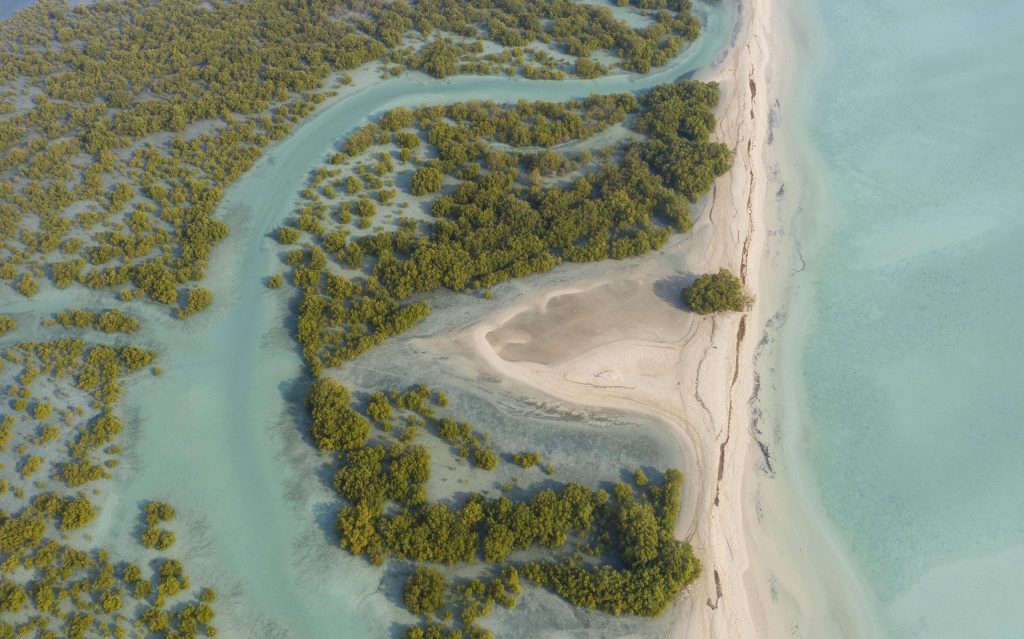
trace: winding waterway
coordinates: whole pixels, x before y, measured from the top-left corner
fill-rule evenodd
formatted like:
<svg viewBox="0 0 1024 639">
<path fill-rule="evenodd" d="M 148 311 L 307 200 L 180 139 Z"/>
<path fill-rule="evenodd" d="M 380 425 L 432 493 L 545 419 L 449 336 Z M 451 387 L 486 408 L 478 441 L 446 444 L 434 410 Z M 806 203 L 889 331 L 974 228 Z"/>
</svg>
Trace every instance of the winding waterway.
<svg viewBox="0 0 1024 639">
<path fill-rule="evenodd" d="M 93 536 L 98 543 L 131 549 L 139 502 L 156 497 L 174 502 L 190 530 L 179 535 L 186 558 L 199 568 L 195 581 L 216 586 L 226 606 L 218 625 L 227 637 L 383 637 L 410 618 L 394 605 L 397 585 L 379 570 L 334 548 L 332 528 L 337 506 L 313 448 L 302 439 L 304 374 L 292 333 L 294 298 L 265 288 L 265 277 L 280 270 L 279 247 L 268 235 L 290 215 L 311 168 L 321 164 L 344 135 L 390 107 L 485 98 L 504 101 L 523 99 L 567 100 L 591 94 L 641 90 L 708 69 L 728 51 L 738 18 L 737 1 L 697 6 L 706 26 L 700 39 L 669 66 L 644 77 L 621 75 L 592 80 L 538 81 L 493 77 L 458 77 L 440 81 L 413 74 L 331 99 L 227 191 L 219 213 L 233 230 L 211 262 L 207 283 L 217 302 L 212 310 L 184 324 L 154 308 L 144 308 L 149 346 L 159 351 L 162 377 L 136 381 L 127 394 L 127 408 L 138 432 L 127 456 L 127 469 L 117 483 Z M 629 418 L 603 422 L 602 433 L 574 435 L 569 424 L 558 441 L 542 438 L 556 418 L 505 394 L 464 383 L 453 395 L 455 406 L 483 425 L 518 422 L 523 426 L 494 433 L 531 441 L 564 466 L 566 477 L 586 475 L 584 468 L 614 468 L 656 463 L 682 465 L 678 448 L 667 444 L 659 426 Z M 662 634 L 665 621 L 619 620 L 598 624 L 592 614 L 575 612 L 555 597 L 541 593 L 524 601 L 522 614 L 542 614 L 567 636 Z M 356 361 L 351 375 L 380 375 L 396 384 L 420 382 L 420 376 L 405 378 L 410 368 L 419 374 L 433 366 L 412 356 L 396 371 L 374 364 L 373 353 Z M 446 370 L 430 371 L 431 379 L 443 386 Z M 502 633 L 529 637 L 511 623 Z M 624 432 L 632 444 L 622 446 Z"/>
</svg>

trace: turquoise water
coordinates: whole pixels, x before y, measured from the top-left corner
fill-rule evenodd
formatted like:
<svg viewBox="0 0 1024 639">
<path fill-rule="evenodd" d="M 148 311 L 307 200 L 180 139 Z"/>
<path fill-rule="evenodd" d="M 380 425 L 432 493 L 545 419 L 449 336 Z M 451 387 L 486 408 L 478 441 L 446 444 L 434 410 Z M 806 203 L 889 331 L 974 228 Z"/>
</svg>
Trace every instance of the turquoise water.
<svg viewBox="0 0 1024 639">
<path fill-rule="evenodd" d="M 138 428 L 124 470 L 94 532 L 96 543 L 130 549 L 140 501 L 155 498 L 173 501 L 189 530 L 178 533 L 180 547 L 196 571 L 192 581 L 217 587 L 223 603 L 217 624 L 226 637 L 381 637 L 396 633 L 396 625 L 414 621 L 396 606 L 396 577 L 334 548 L 333 523 L 338 506 L 324 462 L 305 438 L 301 399 L 305 391 L 301 362 L 291 336 L 288 291 L 267 291 L 263 279 L 282 269 L 279 246 L 268 234 L 290 216 L 311 169 L 323 162 L 345 135 L 371 117 L 397 105 L 450 102 L 476 98 L 565 100 L 589 94 L 639 90 L 708 68 L 729 48 L 738 6 L 733 1 L 700 8 L 707 23 L 703 37 L 667 68 L 645 77 L 615 76 L 589 81 L 548 82 L 486 77 L 460 77 L 438 82 L 414 74 L 333 99 L 267 154 L 249 173 L 227 191 L 219 213 L 233 230 L 212 260 L 206 285 L 215 293 L 215 307 L 184 324 L 154 307 L 142 307 L 148 345 L 161 353 L 162 377 L 140 379 L 129 389 L 125 400 L 131 421 Z M 556 464 L 559 479 L 588 479 L 592 469 L 683 464 L 682 454 L 659 425 L 626 416 L 611 424 L 593 423 L 590 432 L 574 431 L 570 423 L 560 441 L 549 441 L 554 422 L 565 423 L 566 417 L 543 412 L 504 390 L 453 378 L 452 400 L 467 407 L 470 416 L 520 445 L 532 437 Z M 535 636 L 535 628 L 551 629 L 549 636 L 663 636 L 667 621 L 618 620 L 573 610 L 558 599 L 540 594 L 523 602 L 523 611 L 494 617 L 506 636 Z M 421 382 L 421 372 L 431 370 L 429 380 L 446 380 L 431 359 L 418 359 L 400 347 L 390 360 L 403 362 L 402 372 L 417 371 L 405 383 Z M 374 363 L 373 352 L 342 375 L 361 376 L 386 365 L 387 357 Z M 497 288 L 494 303 L 501 304 L 503 291 Z M 532 620 L 523 626 L 521 613 Z"/>
<path fill-rule="evenodd" d="M 801 214 L 799 237 L 807 267 L 797 278 L 798 290 L 782 347 L 801 354 L 798 375 L 808 407 L 799 448 L 817 480 L 823 506 L 835 524 L 872 599 L 884 637 L 987 638 L 1024 636 L 1024 427 L 1024 310 L 1022 252 L 1024 237 L 1024 71 L 1024 3 L 1014 0 L 966 3 L 943 0 L 889 0 L 885 2 L 816 2 L 826 44 L 821 68 L 802 96 L 809 140 L 819 156 L 824 192 L 819 204 Z M 818 60 L 814 51 L 803 51 L 805 68 Z"/>
<path fill-rule="evenodd" d="M 19 10 L 29 6 L 33 3 L 33 0 L 5 0 L 0 3 L 0 19 L 8 17 Z"/>
</svg>

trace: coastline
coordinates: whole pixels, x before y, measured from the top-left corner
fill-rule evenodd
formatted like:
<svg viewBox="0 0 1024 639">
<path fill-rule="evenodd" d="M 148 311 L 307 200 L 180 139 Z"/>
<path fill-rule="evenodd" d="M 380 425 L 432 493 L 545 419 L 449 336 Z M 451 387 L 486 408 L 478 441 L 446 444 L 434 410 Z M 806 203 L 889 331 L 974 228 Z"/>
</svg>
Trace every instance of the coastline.
<svg viewBox="0 0 1024 639">
<path fill-rule="evenodd" d="M 353 636 L 383 636 L 403 613 L 386 594 L 391 584 L 372 567 L 323 543 L 324 503 L 337 497 L 332 486 L 321 483 L 287 401 L 302 362 L 285 327 L 288 297 L 268 294 L 262 276 L 281 268 L 278 244 L 270 234 L 295 207 L 296 198 L 311 169 L 337 147 L 337 139 L 382 111 L 401 104 L 445 103 L 471 99 L 480 94 L 508 102 L 526 96 L 557 101 L 585 95 L 639 89 L 706 66 L 709 52 L 686 51 L 658 76 L 613 75 L 598 80 L 524 81 L 488 76 L 459 76 L 438 80 L 414 74 L 383 81 L 369 64 L 352 73 L 355 81 L 327 98 L 287 136 L 268 145 L 264 154 L 244 176 L 228 187 L 219 207 L 233 230 L 212 257 L 206 283 L 219 303 L 185 327 L 170 315 L 148 305 L 138 309 L 147 326 L 145 339 L 162 353 L 162 377 L 125 399 L 135 423 L 144 425 L 133 443 L 111 507 L 94 535 L 119 548 L 132 540 L 131 514 L 139 501 L 155 497 L 174 503 L 182 518 L 189 516 L 202 535 L 192 556 L 194 577 L 217 586 L 220 596 L 221 636 L 322 636 L 333 631 Z M 173 486 L 163 479 L 189 469 Z M 281 390 L 252 395 L 251 388 Z M 266 561 L 250 562 L 252 556 L 268 557 Z M 332 603 L 326 604 L 322 593 L 331 593 Z"/>
<path fill-rule="evenodd" d="M 742 4 L 742 20 L 734 45 L 725 60 L 702 79 L 718 81 L 722 93 L 715 137 L 735 151 L 732 170 L 716 182 L 710 206 L 691 232 L 621 276 L 606 276 L 526 297 L 454 337 L 477 366 L 532 393 L 570 405 L 642 413 L 666 423 L 684 451 L 686 483 L 677 534 L 691 541 L 704 566 L 701 578 L 684 592 L 682 605 L 676 607 L 673 637 L 765 637 L 790 636 L 846 626 L 833 621 L 826 595 L 806 563 L 797 567 L 792 560 L 807 548 L 780 548 L 779 542 L 804 522 L 787 517 L 796 510 L 782 490 L 767 486 L 772 454 L 754 436 L 754 398 L 758 391 L 757 360 L 782 297 L 785 251 L 771 237 L 778 234 L 778 168 L 769 150 L 777 117 L 780 75 L 776 54 L 782 37 L 774 31 L 775 4 L 770 0 L 750 0 Z M 748 313 L 703 317 L 682 311 L 677 292 L 700 273 L 717 271 L 721 266 L 736 272 L 759 301 Z M 771 512 L 784 514 L 780 530 L 767 531 L 764 525 L 766 502 Z M 573 339 L 544 338 L 550 331 Z M 806 612 L 825 618 L 805 619 Z"/>
<path fill-rule="evenodd" d="M 786 618 L 762 619 L 775 596 L 774 576 L 758 566 L 770 544 L 752 536 L 750 522 L 760 517 L 759 495 L 761 450 L 748 425 L 753 419 L 750 401 L 758 386 L 755 364 L 772 306 L 761 303 L 745 316 L 699 318 L 676 308 L 679 288 L 695 275 L 725 266 L 741 274 L 750 289 L 764 300 L 770 229 L 768 200 L 774 180 L 766 152 L 771 140 L 772 73 L 770 0 L 743 0 L 744 21 L 728 57 L 712 71 L 722 90 L 716 137 L 735 150 L 734 170 L 717 182 L 710 207 L 690 236 L 674 238 L 660 256 L 633 267 L 626 278 L 617 275 L 519 300 L 514 307 L 462 336 L 481 362 L 516 383 L 570 403 L 649 414 L 664 422 L 685 451 L 687 486 L 678 534 L 692 540 L 705 565 L 703 577 L 687 591 L 670 614 L 679 617 L 672 636 L 776 636 L 767 629 L 785 627 Z M 521 346 L 515 335 L 497 336 L 510 323 L 532 313 L 538 327 L 551 308 L 563 302 L 605 305 L 596 316 L 602 341 L 562 352 L 548 348 L 541 361 L 532 361 L 529 345 L 520 359 L 506 357 L 509 346 Z M 366 66 L 365 75 L 349 93 L 329 98 L 316 109 L 323 111 L 378 84 Z M 247 223 L 256 230 L 270 219 L 262 214 Z M 253 245 L 268 243 L 265 237 L 246 232 L 235 236 L 258 237 Z M 659 313 L 648 314 L 645 304 L 659 304 Z M 255 253 L 245 252 L 246 264 L 258 260 Z M 248 297 L 262 291 L 261 287 L 248 290 Z M 245 326 L 254 334 L 263 325 Z M 270 163 L 270 148 L 261 163 Z"/>
<path fill-rule="evenodd" d="M 574 296 L 581 305 L 615 277 L 525 300 L 467 332 L 462 339 L 483 366 L 525 388 L 571 404 L 644 413 L 669 424 L 686 453 L 684 504 L 677 533 L 691 541 L 704 566 L 701 578 L 687 590 L 673 637 L 751 637 L 761 635 L 765 627 L 756 625 L 754 611 L 766 606 L 752 600 L 764 591 L 747 585 L 750 556 L 744 522 L 752 513 L 743 489 L 752 479 L 760 452 L 748 425 L 751 421 L 750 399 L 754 391 L 754 353 L 763 333 L 765 304 L 756 304 L 749 313 L 702 317 L 682 311 L 680 303 L 666 304 L 664 299 L 698 274 L 725 267 L 737 272 L 754 295 L 760 295 L 767 237 L 766 198 L 771 177 L 765 151 L 770 136 L 769 114 L 773 98 L 769 78 L 771 60 L 769 46 L 771 11 L 768 0 L 752 0 L 743 5 L 744 19 L 731 53 L 707 80 L 718 81 L 722 93 L 715 138 L 734 150 L 733 169 L 716 182 L 709 211 L 698 220 L 690 235 L 662 251 L 668 260 L 654 260 L 630 273 L 634 295 L 601 296 L 600 326 L 607 339 L 575 353 L 570 343 L 559 353 L 531 354 L 520 342 L 518 362 L 504 358 L 501 329 L 518 317 L 535 313 L 540 324 L 551 301 Z M 652 285 L 672 262 L 686 270 L 668 281 L 679 284 L 659 297 Z M 648 314 L 647 309 L 660 302 L 666 312 Z M 644 333 L 642 340 L 625 336 L 629 331 Z M 634 313 L 638 307 L 646 311 L 639 322 Z"/>
<path fill-rule="evenodd" d="M 609 75 L 548 80 L 498 74 L 433 77 L 413 69 L 391 76 L 389 56 L 358 66 L 347 86 L 332 72 L 319 102 L 283 136 L 261 145 L 250 168 L 225 186 L 214 216 L 231 230 L 210 253 L 200 285 L 214 293 L 215 306 L 183 323 L 172 306 L 128 299 L 117 287 L 61 286 L 46 262 L 44 231 L 16 240 L 44 257 L 15 256 L 39 281 L 39 295 L 21 293 L 12 278 L 0 296 L 16 327 L 5 334 L 14 364 L 15 345 L 78 338 L 90 348 L 138 346 L 159 354 L 154 367 L 122 379 L 124 391 L 112 405 L 124 429 L 107 450 L 109 478 L 89 485 L 95 520 L 70 535 L 53 519 L 56 543 L 113 557 L 118 576 L 129 562 L 157 574 L 163 556 L 180 558 L 192 584 L 217 590 L 216 623 L 221 637 L 398 636 L 417 619 L 401 604 L 406 563 L 381 568 L 338 548 L 335 456 L 318 453 L 303 402 L 311 377 L 297 345 L 299 286 L 266 286 L 293 272 L 287 250 L 275 237 L 313 200 L 302 193 L 350 134 L 395 106 L 439 105 L 477 100 L 562 102 L 593 94 L 640 93 L 678 77 L 719 83 L 714 138 L 734 150 L 734 164 L 693 207 L 695 227 L 641 257 L 571 264 L 462 295 L 445 289 L 419 295 L 432 305 L 427 319 L 332 372 L 365 407 L 364 389 L 400 388 L 422 379 L 451 399 L 447 413 L 486 428 L 505 461 L 486 474 L 439 442 L 426 494 L 452 509 L 471 493 L 529 499 L 536 489 L 573 482 L 599 488 L 674 466 L 686 475 L 675 535 L 692 543 L 704 571 L 656 617 L 616 616 L 574 605 L 554 591 L 531 587 L 514 611 L 498 606 L 485 623 L 497 636 L 619 638 L 830 638 L 1003 636 L 1024 625 L 1015 571 L 1024 565 L 1024 497 L 1014 481 L 1024 404 L 1014 400 L 1024 345 L 1007 338 L 1019 323 L 1012 258 L 1021 238 L 1023 202 L 1013 167 L 1024 163 L 1024 125 L 1012 111 L 1024 93 L 1013 81 L 1024 38 L 1024 5 L 946 6 L 925 15 L 912 5 L 856 6 L 809 0 L 698 0 L 692 9 L 705 25 L 701 37 L 668 63 L 643 74 L 618 69 L 610 52 L 592 55 L 612 68 Z M 35 389 L 8 365 L 12 412 L 25 414 L 3 456 L 11 478 L 4 510 L 34 507 L 33 494 L 62 489 L 60 465 L 76 459 L 71 437 L 97 420 L 74 378 L 47 370 Z M 678 293 L 697 276 L 723 267 L 741 275 L 758 302 L 748 313 L 701 318 L 684 307 Z M 169 554 L 140 543 L 147 503 L 155 498 L 175 505 L 177 542 Z M 127 309 L 143 326 L 131 335 L 55 321 L 57 313 Z M 380 232 L 407 215 L 430 221 L 428 201 L 397 194 L 367 232 Z M 596 135 L 550 147 L 573 156 L 643 136 L 614 124 Z M 123 575 L 127 603 L 110 612 L 111 623 L 130 622 L 149 607 Z M 37 560 L 13 576 L 27 590 L 45 567 Z M 610 10 L 637 28 L 648 23 L 627 4 Z M 541 456 L 533 470 L 515 466 L 514 451 Z M 161 131 L 131 143 L 169 145 L 174 133 Z M 138 187 L 136 163 L 110 172 Z M 483 567 L 445 570 L 454 586 Z M 190 124 L 183 137 L 214 129 L 219 119 Z M 172 620 L 189 602 L 159 599 Z M 91 209 L 71 231 L 86 239 Z M 41 415 L 62 416 L 66 427 L 56 431 Z M 50 610 L 60 624 L 74 615 Z"/>
</svg>

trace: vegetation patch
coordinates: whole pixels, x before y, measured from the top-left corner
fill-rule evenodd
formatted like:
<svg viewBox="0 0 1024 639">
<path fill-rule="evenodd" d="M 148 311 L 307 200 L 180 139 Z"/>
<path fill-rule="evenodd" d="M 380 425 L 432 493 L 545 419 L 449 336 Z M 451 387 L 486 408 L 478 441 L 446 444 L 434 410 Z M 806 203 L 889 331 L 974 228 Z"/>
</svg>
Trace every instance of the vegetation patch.
<svg viewBox="0 0 1024 639">
<path fill-rule="evenodd" d="M 107 333 L 133 333 L 141 329 L 141 323 L 134 317 L 125 313 L 119 309 L 112 309 L 105 311 L 94 311 L 78 308 L 62 311 L 55 313 L 54 322 L 64 328 L 92 329 Z"/>
<path fill-rule="evenodd" d="M 286 262 L 293 267 L 292 283 L 301 290 L 297 335 L 313 373 L 338 365 L 420 322 L 430 311 L 420 294 L 446 288 L 457 291 L 485 290 L 506 279 L 547 271 L 560 263 L 630 258 L 661 247 L 672 231 L 690 229 L 690 205 L 729 167 L 730 151 L 710 139 L 718 97 L 717 86 L 690 81 L 658 87 L 638 98 L 628 94 L 590 97 L 565 103 L 527 102 L 505 105 L 485 101 L 396 110 L 348 137 L 332 163 L 315 171 L 292 226 L 281 227 L 278 236 L 303 245 L 288 252 Z M 322 186 L 359 174 L 360 183 L 401 188 L 391 174 L 396 171 L 411 176 L 406 198 L 429 196 L 430 221 L 417 220 L 392 210 L 392 229 L 363 234 L 366 224 L 352 222 L 355 212 L 364 222 L 377 213 L 360 210 L 365 197 L 341 194 L 326 198 Z M 597 158 L 588 149 L 562 154 L 551 147 L 587 139 L 615 125 L 627 126 L 633 136 Z M 417 137 L 436 159 L 412 157 L 393 143 L 399 133 Z M 446 184 L 440 196 L 430 194 Z"/>
<path fill-rule="evenodd" d="M 578 605 L 617 614 L 657 615 L 701 570 L 689 546 L 672 536 L 683 477 L 675 470 L 603 491 L 563 482 L 518 499 L 472 494 L 450 503 L 430 500 L 431 450 L 448 445 L 454 459 L 480 473 L 496 471 L 503 458 L 487 433 L 447 413 L 447 397 L 421 386 L 357 397 L 323 372 L 414 326 L 430 313 L 425 296 L 442 288 L 483 294 L 505 279 L 546 271 L 561 263 L 633 257 L 661 247 L 672 231 L 690 229 L 689 207 L 729 165 L 729 149 L 710 141 L 717 87 L 684 81 L 635 95 L 594 96 L 564 103 L 476 101 L 440 107 L 398 108 L 349 136 L 325 166 L 317 168 L 291 223 L 277 231 L 288 273 L 268 276 L 269 289 L 291 284 L 300 293 L 296 334 L 314 380 L 307 398 L 311 439 L 337 465 L 333 483 L 342 501 L 336 524 L 341 547 L 378 565 L 388 560 L 410 568 L 402 597 L 423 622 L 407 630 L 408 637 L 489 637 L 479 621 L 496 606 L 514 607 L 526 581 Z M 345 71 L 376 61 L 388 76 L 413 68 L 439 78 L 458 73 L 519 74 L 530 78 L 597 77 L 617 67 L 640 74 L 667 62 L 700 32 L 689 0 L 619 0 L 650 22 L 637 29 L 616 18 L 608 7 L 557 0 L 384 3 L 355 0 L 212 2 L 189 0 L 67 4 L 41 0 L 0 25 L 0 134 L 0 281 L 27 299 L 75 285 L 116 291 L 123 302 L 149 298 L 184 319 L 213 305 L 213 292 L 201 286 L 213 250 L 230 231 L 214 214 L 226 188 L 333 91 L 328 81 L 351 82 Z M 213 590 L 194 588 L 179 561 L 164 554 L 176 544 L 173 506 L 160 502 L 145 503 L 138 537 L 148 561 L 129 564 L 88 543 L 87 530 L 101 509 L 89 499 L 118 468 L 123 425 L 117 409 L 127 378 L 153 363 L 156 354 L 141 348 L 62 339 L 4 345 L 0 369 L 8 407 L 0 421 L 0 450 L 13 461 L 0 486 L 0 637 L 215 637 Z M 45 322 L 62 328 L 128 334 L 141 330 L 137 319 L 119 309 L 61 311 Z M 467 578 L 457 568 L 480 561 L 481 577 Z M 611 131 L 611 144 L 592 149 L 594 136 Z M 17 328 L 13 318 L 0 315 L 0 335 Z M 540 460 L 516 455 L 524 470 Z"/>
<path fill-rule="evenodd" d="M 729 311 L 738 312 L 745 312 L 754 302 L 753 296 L 747 292 L 740 279 L 728 270 L 723 268 L 718 273 L 702 275 L 696 279 L 692 285 L 683 290 L 682 299 L 691 309 L 700 314 L 710 314 Z"/>
<path fill-rule="evenodd" d="M 688 81 L 656 87 L 643 95 L 595 96 L 562 104 L 524 101 L 512 105 L 478 101 L 443 106 L 395 109 L 346 138 L 328 164 L 314 170 L 292 223 L 278 230 L 293 285 L 301 292 L 296 335 L 315 380 L 307 398 L 313 443 L 340 463 L 333 483 L 344 503 L 336 521 L 341 547 L 378 565 L 391 561 L 410 568 L 403 598 L 424 623 L 407 629 L 407 637 L 489 637 L 491 632 L 478 623 L 497 605 L 513 607 L 522 591 L 521 579 L 555 593 L 575 605 L 615 614 L 656 616 L 701 572 L 690 545 L 673 537 L 683 475 L 671 469 L 654 479 L 637 470 L 632 484 L 618 483 L 611 492 L 563 482 L 518 499 L 475 493 L 455 501 L 432 501 L 426 487 L 432 471 L 431 446 L 420 441 L 424 433 L 439 438 L 478 472 L 494 471 L 502 458 L 487 434 L 445 412 L 447 397 L 420 386 L 402 392 L 371 390 L 365 404 L 324 372 L 413 327 L 430 312 L 424 295 L 440 289 L 484 292 L 503 280 L 549 270 L 560 263 L 633 257 L 661 247 L 673 230 L 690 230 L 690 207 L 730 165 L 729 149 L 710 141 L 718 95 L 717 86 Z M 596 152 L 584 142 L 613 126 L 621 129 L 611 145 Z M 538 454 L 520 452 L 504 457 L 525 470 L 542 462 Z M 458 568 L 483 562 L 484 577 L 464 577 Z M 405 216 L 408 205 L 419 205 L 428 215 Z M 366 192 L 399 191 L 371 202 Z"/>
<path fill-rule="evenodd" d="M 551 590 L 573 604 L 614 614 L 657 615 L 700 573 L 700 564 L 688 543 L 675 540 L 674 531 L 683 479 L 679 471 L 667 470 L 658 483 L 637 472 L 635 485 L 617 483 L 611 493 L 569 483 L 536 491 L 531 497 L 516 500 L 474 493 L 453 503 L 432 501 L 425 487 L 433 471 L 428 446 L 417 442 L 425 432 L 457 446 L 476 429 L 453 420 L 424 385 L 402 392 L 373 391 L 370 406 L 380 416 L 382 397 L 389 403 L 389 416 L 408 415 L 415 427 L 399 432 L 384 429 L 380 418 L 366 419 L 353 407 L 352 393 L 338 382 L 321 376 L 311 389 L 307 403 L 313 419 L 311 434 L 321 450 L 340 461 L 333 483 L 345 503 L 338 514 L 337 527 L 341 547 L 378 565 L 390 561 L 412 566 L 402 591 L 407 609 L 425 619 L 426 624 L 408 629 L 406 637 L 455 636 L 487 637 L 491 633 L 479 624 L 496 603 L 512 608 L 522 591 L 521 576 L 537 586 Z M 336 437 L 322 437 L 322 421 L 360 425 L 355 429 L 345 428 L 344 446 L 338 446 Z M 458 567 L 482 562 L 486 567 L 486 578 L 459 577 Z M 547 560 L 528 559 L 530 549 L 544 549 Z"/>
<path fill-rule="evenodd" d="M 497 1 L 384 3 L 355 0 L 259 0 L 213 3 L 191 0 L 67 4 L 53 0 L 41 0 L 0 22 L 0 40 L 8 44 L 0 53 L 0 276 L 24 297 L 34 297 L 47 280 L 58 290 L 76 284 L 94 288 L 117 288 L 125 301 L 141 297 L 172 306 L 187 298 L 181 318 L 196 312 L 194 283 L 204 279 L 212 249 L 226 237 L 229 228 L 213 214 L 226 188 L 252 166 L 271 141 L 283 138 L 334 89 L 327 80 L 352 81 L 345 72 L 371 61 L 388 66 L 387 76 L 411 67 L 441 78 L 456 73 L 519 74 L 536 78 L 560 78 L 574 71 L 589 78 L 608 70 L 586 57 L 601 50 L 632 72 L 666 63 L 700 32 L 688 0 L 636 3 L 635 10 L 653 21 L 648 27 L 632 28 L 606 8 L 586 3 Z"/>
<path fill-rule="evenodd" d="M 113 347 L 71 338 L 48 342 L 11 344 L 0 351 L 0 379 L 9 394 L 12 409 L 0 420 L 0 450 L 21 456 L 20 480 L 9 474 L 0 482 L 0 607 L 0 637 L 73 638 L 143 636 L 183 638 L 215 635 L 213 602 L 216 596 L 212 590 L 193 588 L 180 561 L 152 552 L 144 566 L 116 560 L 110 550 L 92 547 L 83 535 L 100 510 L 90 499 L 117 465 L 120 448 L 117 441 L 123 427 L 116 411 L 127 377 L 151 364 L 156 354 L 133 346 Z M 162 552 L 174 544 L 174 532 L 157 528 L 175 515 L 172 506 L 155 501 L 147 505 L 143 544 Z M 79 310 L 57 315 L 70 326 L 92 327 L 105 314 Z M 30 399 L 34 402 L 31 412 L 18 408 Z"/>
</svg>

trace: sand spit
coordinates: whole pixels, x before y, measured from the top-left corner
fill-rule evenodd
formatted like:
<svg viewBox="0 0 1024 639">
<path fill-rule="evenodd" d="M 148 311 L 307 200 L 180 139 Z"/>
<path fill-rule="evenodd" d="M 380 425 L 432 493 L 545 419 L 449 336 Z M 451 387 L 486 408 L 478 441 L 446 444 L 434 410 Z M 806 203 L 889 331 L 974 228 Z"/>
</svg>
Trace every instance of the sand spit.
<svg viewBox="0 0 1024 639">
<path fill-rule="evenodd" d="M 800 618 L 795 606 L 820 599 L 811 589 L 801 590 L 800 579 L 777 579 L 778 561 L 760 562 L 762 552 L 771 555 L 773 546 L 755 529 L 762 516 L 757 484 L 764 480 L 765 457 L 752 432 L 751 398 L 755 391 L 754 356 L 773 308 L 759 303 L 748 313 L 705 318 L 681 310 L 678 293 L 696 274 L 726 267 L 739 274 L 756 296 L 761 292 L 770 229 L 776 226 L 768 200 L 777 190 L 768 156 L 774 96 L 771 42 L 772 7 L 769 0 L 746 1 L 735 46 L 710 78 L 719 82 L 722 94 L 716 138 L 735 150 L 734 167 L 716 183 L 710 212 L 699 220 L 691 235 L 624 273 L 526 297 L 456 337 L 482 368 L 523 386 L 527 391 L 573 405 L 634 411 L 656 416 L 672 426 L 687 453 L 685 506 L 677 533 L 691 540 L 704 563 L 703 577 L 689 590 L 674 634 L 678 637 L 772 637 L 799 634 Z"/>
</svg>

